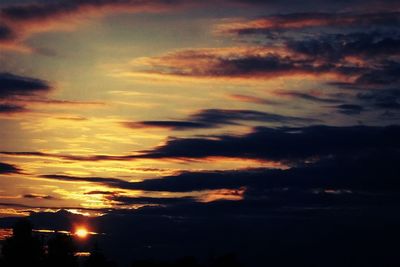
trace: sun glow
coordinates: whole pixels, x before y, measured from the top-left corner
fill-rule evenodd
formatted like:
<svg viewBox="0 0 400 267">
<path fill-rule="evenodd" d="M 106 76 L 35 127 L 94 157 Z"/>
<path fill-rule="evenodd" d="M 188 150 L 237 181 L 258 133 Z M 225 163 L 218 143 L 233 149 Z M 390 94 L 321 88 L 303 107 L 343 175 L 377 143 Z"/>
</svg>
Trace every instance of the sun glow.
<svg viewBox="0 0 400 267">
<path fill-rule="evenodd" d="M 80 227 L 75 230 L 75 234 L 78 238 L 82 238 L 83 239 L 87 237 L 89 233 L 87 229 L 83 227 Z"/>
</svg>

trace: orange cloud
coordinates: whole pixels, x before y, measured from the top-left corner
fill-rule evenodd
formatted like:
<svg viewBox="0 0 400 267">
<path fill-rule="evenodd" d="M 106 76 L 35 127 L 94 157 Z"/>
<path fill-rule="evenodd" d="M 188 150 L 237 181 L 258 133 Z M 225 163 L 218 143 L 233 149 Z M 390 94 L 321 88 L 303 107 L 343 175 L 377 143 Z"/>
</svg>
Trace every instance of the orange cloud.
<svg viewBox="0 0 400 267">
<path fill-rule="evenodd" d="M 254 46 L 244 47 L 214 48 L 188 49 L 169 53 L 157 57 L 145 58 L 139 58 L 130 63 L 138 70 L 131 73 L 141 76 L 139 74 L 149 75 L 153 77 L 166 77 L 167 79 L 171 77 L 183 78 L 216 79 L 274 79 L 282 77 L 292 77 L 301 76 L 301 79 L 328 76 L 326 77 L 334 76 L 336 79 L 345 80 L 358 75 L 359 70 L 355 67 L 349 65 L 345 62 L 331 63 L 321 60 L 316 60 L 302 54 L 291 51 L 283 46 L 282 47 Z"/>
<path fill-rule="evenodd" d="M 145 1 L 129 0 L 113 1 L 115 0 L 69 0 L 71 1 L 50 2 L 39 4 L 18 5 L 6 6 L 0 10 L 0 15 L 2 23 L 0 26 L 0 46 L 4 49 L 10 49 L 22 52 L 31 52 L 33 49 L 24 44 L 24 40 L 36 33 L 59 30 L 64 31 L 73 30 L 76 26 L 89 18 L 96 17 L 100 17 L 115 13 L 161 12 L 170 10 L 180 8 L 188 4 L 181 1 L 158 0 L 154 1 L 150 0 Z"/>
<path fill-rule="evenodd" d="M 201 202 L 211 202 L 219 200 L 225 200 L 238 201 L 243 199 L 246 189 L 247 188 L 244 187 L 237 189 L 224 189 L 212 190 L 201 196 L 197 199 Z"/>
<path fill-rule="evenodd" d="M 356 26 L 362 26 L 381 25 L 399 23 L 400 12 L 367 13 L 363 14 L 345 13 L 325 13 L 311 12 L 309 13 L 293 13 L 281 15 L 276 15 L 258 19 L 248 20 L 241 19 L 229 20 L 220 24 L 215 27 L 215 34 L 253 34 L 266 33 L 270 31 L 281 30 L 293 30 L 310 27 L 322 27 L 326 26 L 333 27 Z"/>
</svg>

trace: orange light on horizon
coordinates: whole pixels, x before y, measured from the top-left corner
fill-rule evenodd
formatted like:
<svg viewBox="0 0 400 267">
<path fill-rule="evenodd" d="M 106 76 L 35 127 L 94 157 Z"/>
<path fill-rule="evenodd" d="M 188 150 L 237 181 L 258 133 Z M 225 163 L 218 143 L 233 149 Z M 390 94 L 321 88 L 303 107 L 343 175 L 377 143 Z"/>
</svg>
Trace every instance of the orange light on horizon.
<svg viewBox="0 0 400 267">
<path fill-rule="evenodd" d="M 89 232 L 86 228 L 82 227 L 80 227 L 76 229 L 74 234 L 79 238 L 84 239 L 88 236 Z"/>
</svg>

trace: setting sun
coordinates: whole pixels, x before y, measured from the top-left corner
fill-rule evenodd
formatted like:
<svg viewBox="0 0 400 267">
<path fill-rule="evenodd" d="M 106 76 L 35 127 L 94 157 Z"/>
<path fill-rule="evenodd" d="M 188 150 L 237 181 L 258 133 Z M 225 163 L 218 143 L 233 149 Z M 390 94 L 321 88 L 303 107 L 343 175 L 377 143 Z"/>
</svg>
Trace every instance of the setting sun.
<svg viewBox="0 0 400 267">
<path fill-rule="evenodd" d="M 77 228 L 75 232 L 75 235 L 80 238 L 85 238 L 87 237 L 89 233 L 87 229 L 83 228 Z"/>
</svg>

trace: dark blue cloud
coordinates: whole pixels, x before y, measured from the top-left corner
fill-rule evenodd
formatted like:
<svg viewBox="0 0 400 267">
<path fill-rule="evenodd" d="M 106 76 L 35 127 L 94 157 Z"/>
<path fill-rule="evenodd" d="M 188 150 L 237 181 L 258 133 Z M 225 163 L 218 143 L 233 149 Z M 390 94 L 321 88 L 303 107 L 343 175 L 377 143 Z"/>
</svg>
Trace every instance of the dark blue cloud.
<svg viewBox="0 0 400 267">
<path fill-rule="evenodd" d="M 5 163 L 0 162 L 0 174 L 9 174 L 20 173 L 21 170 L 17 167 L 11 164 Z"/>
<path fill-rule="evenodd" d="M 372 89 L 364 92 L 360 92 L 357 94 L 357 98 L 362 101 L 367 105 L 374 106 L 374 107 L 386 110 L 394 110 L 396 111 L 400 109 L 400 90 L 398 89 L 389 88 L 385 89 Z"/>
<path fill-rule="evenodd" d="M 195 158 L 220 155 L 233 157 L 278 160 L 284 162 L 299 162 L 295 166 L 287 170 L 267 169 L 254 169 L 219 171 L 185 172 L 181 174 L 154 179 L 150 179 L 139 182 L 130 182 L 115 178 L 91 177 L 78 177 L 62 175 L 42 175 L 41 178 L 69 181 L 98 183 L 116 189 L 129 189 L 151 191 L 186 192 L 219 189 L 233 189 L 246 188 L 246 198 L 252 197 L 257 191 L 265 196 L 273 194 L 276 190 L 280 195 L 289 189 L 299 190 L 308 194 L 312 194 L 313 190 L 347 190 L 354 193 L 361 192 L 379 193 L 386 192 L 396 192 L 400 190 L 400 182 L 397 178 L 400 143 L 397 138 L 400 128 L 396 126 L 386 127 L 369 127 L 365 126 L 349 127 L 320 127 L 273 129 L 260 129 L 256 132 L 240 137 L 234 137 L 226 136 L 219 140 L 191 139 L 191 143 L 171 143 L 175 146 L 179 144 L 183 147 L 170 149 L 169 157 L 184 157 Z M 132 202 L 151 202 L 150 199 L 132 198 Z M 110 194 L 110 198 L 121 197 L 117 194 Z M 197 145 L 203 148 L 197 150 Z M 182 156 L 184 150 L 186 154 Z"/>
<path fill-rule="evenodd" d="M 372 68 L 357 78 L 355 82 L 355 86 L 388 86 L 399 85 L 400 81 L 400 62 L 394 61 L 384 61 L 376 68 Z"/>
<path fill-rule="evenodd" d="M 359 105 L 351 104 L 344 104 L 336 106 L 337 110 L 341 113 L 348 115 L 360 114 L 363 110 L 364 112 L 364 107 Z"/>
<path fill-rule="evenodd" d="M 52 196 L 48 195 L 35 194 L 31 193 L 29 194 L 25 194 L 24 193 L 23 198 L 32 199 L 38 199 L 51 200 L 55 200 L 56 198 Z"/>
<path fill-rule="evenodd" d="M 47 92 L 52 89 L 48 82 L 38 79 L 29 77 L 21 76 L 9 73 L 0 73 L 0 99 L 7 99 L 20 96 L 30 96 Z"/>
<path fill-rule="evenodd" d="M 315 38 L 292 41 L 288 41 L 287 46 L 292 51 L 310 56 L 335 62 L 341 60 L 347 56 L 358 56 L 370 60 L 375 57 L 383 57 L 394 56 L 400 54 L 400 38 L 398 32 L 383 33 L 376 31 L 371 33 L 361 32 L 346 34 L 341 34 L 323 35 Z"/>
<path fill-rule="evenodd" d="M 150 121 L 128 122 L 124 122 L 123 125 L 130 128 L 150 128 L 154 127 L 159 128 L 163 128 L 177 130 L 184 130 L 219 127 L 225 125 L 239 125 L 244 122 L 258 122 L 281 123 L 292 123 L 296 124 L 301 123 L 307 123 L 316 122 L 317 120 L 313 119 L 282 115 L 251 110 L 217 109 L 205 109 L 191 115 L 186 119 L 178 121 L 173 120 L 169 121 Z"/>
<path fill-rule="evenodd" d="M 221 156 L 239 158 L 250 158 L 262 160 L 291 161 L 303 161 L 307 159 L 350 153 L 363 153 L 364 150 L 378 150 L 386 148 L 395 148 L 400 146 L 400 143 L 395 140 L 394 136 L 400 134 L 399 126 L 385 127 L 353 126 L 349 127 L 311 126 L 300 128 L 267 128 L 261 127 L 257 128 L 251 133 L 241 136 L 217 136 L 212 139 L 202 138 L 178 138 L 169 140 L 166 144 L 149 151 L 143 151 L 143 155 L 138 157 L 151 158 L 204 158 L 214 156 Z"/>
<path fill-rule="evenodd" d="M 156 205 L 175 205 L 187 203 L 191 203 L 195 202 L 195 199 L 190 197 L 171 197 L 167 198 L 167 197 L 163 198 L 159 197 L 133 197 L 117 195 L 113 195 L 113 196 L 106 197 L 110 200 L 118 202 L 118 205 L 131 205 L 135 204 Z"/>
<path fill-rule="evenodd" d="M 322 28 L 336 28 L 341 29 L 350 28 L 361 29 L 359 28 L 367 29 L 373 27 L 394 29 L 400 25 L 399 12 L 392 12 L 388 11 L 388 12 L 345 13 L 337 12 L 314 12 L 292 13 L 272 15 L 255 19 L 260 23 L 252 23 L 252 20 L 245 21 L 237 26 L 234 24 L 227 28 L 226 32 L 241 35 L 263 35 L 269 37 L 272 32 L 281 33 L 285 31 L 299 31 L 317 27 Z"/>
<path fill-rule="evenodd" d="M 129 122 L 125 122 L 121 123 L 126 127 L 135 129 L 136 128 L 162 128 L 176 130 L 185 130 L 203 128 L 209 128 L 210 126 L 209 124 L 199 123 L 200 122 L 182 121 L 174 121 L 170 120 L 172 121 L 149 121 Z"/>
<path fill-rule="evenodd" d="M 14 104 L 10 104 L 4 103 L 6 104 L 0 104 L 0 113 L 15 113 L 22 112 L 26 111 L 26 108 L 23 106 Z"/>
<path fill-rule="evenodd" d="M 286 91 L 282 92 L 279 92 L 278 95 L 280 95 L 289 96 L 306 100 L 319 103 L 343 103 L 344 101 L 340 99 L 336 98 L 331 98 L 315 96 L 311 94 L 307 93 L 290 91 Z"/>
<path fill-rule="evenodd" d="M 0 42 L 8 41 L 13 40 L 15 36 L 11 28 L 6 25 L 1 25 L 0 23 Z"/>
<path fill-rule="evenodd" d="M 356 75 L 361 73 L 365 69 L 359 66 L 345 65 L 336 65 L 329 62 L 317 62 L 312 58 L 303 58 L 277 54 L 278 53 L 258 54 L 239 54 L 234 57 L 215 54 L 205 51 L 182 51 L 166 57 L 167 60 L 172 57 L 179 61 L 180 60 L 187 62 L 188 66 L 183 65 L 181 66 L 168 65 L 168 63 L 159 65 L 156 64 L 151 72 L 156 72 L 164 74 L 169 74 L 181 76 L 208 77 L 228 77 L 235 78 L 239 77 L 252 78 L 262 77 L 267 78 L 282 76 L 289 76 L 297 74 L 305 74 L 318 75 L 331 73 L 345 75 Z M 194 68 L 192 63 L 202 57 L 207 64 Z M 161 57 L 161 61 L 164 59 Z"/>
</svg>

